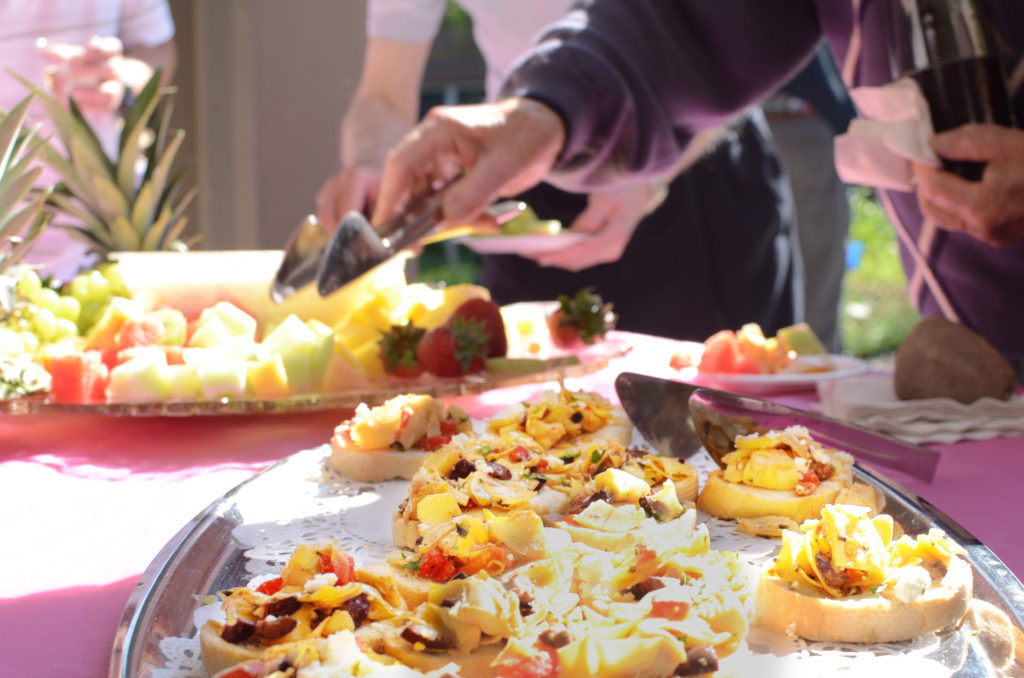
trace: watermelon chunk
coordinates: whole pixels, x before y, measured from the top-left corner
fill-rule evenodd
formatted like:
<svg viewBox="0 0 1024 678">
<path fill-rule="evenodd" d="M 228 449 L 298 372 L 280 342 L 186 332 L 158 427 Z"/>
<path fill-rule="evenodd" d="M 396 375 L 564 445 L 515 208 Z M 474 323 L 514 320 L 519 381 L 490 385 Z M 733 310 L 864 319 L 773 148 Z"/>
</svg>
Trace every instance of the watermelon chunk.
<svg viewBox="0 0 1024 678">
<path fill-rule="evenodd" d="M 100 351 L 88 351 L 72 352 L 53 356 L 46 364 L 52 378 L 51 393 L 57 403 L 106 403 L 106 388 L 109 381 L 109 371 Z"/>
</svg>

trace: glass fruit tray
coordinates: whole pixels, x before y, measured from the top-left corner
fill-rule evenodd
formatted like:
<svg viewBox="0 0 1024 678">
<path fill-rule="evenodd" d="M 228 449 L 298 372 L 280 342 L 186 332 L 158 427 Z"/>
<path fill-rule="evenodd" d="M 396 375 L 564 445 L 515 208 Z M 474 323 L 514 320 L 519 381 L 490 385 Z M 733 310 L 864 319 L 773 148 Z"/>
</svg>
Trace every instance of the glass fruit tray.
<svg viewBox="0 0 1024 678">
<path fill-rule="evenodd" d="M 370 405 L 379 404 L 397 395 L 413 392 L 440 397 L 452 397 L 482 393 L 492 389 L 573 378 L 591 374 L 605 368 L 613 358 L 623 355 L 631 349 L 623 338 L 610 338 L 577 352 L 578 364 L 555 364 L 540 371 L 518 374 L 479 372 L 456 378 L 439 378 L 425 375 L 415 379 L 384 378 L 370 388 L 334 393 L 307 394 L 275 399 L 244 399 L 222 398 L 217 400 L 125 402 L 77 404 L 55 402 L 47 393 L 20 398 L 0 399 L 0 414 L 24 415 L 56 412 L 139 417 L 212 416 L 311 412 L 336 409 L 351 409 L 362 403 Z"/>
<path fill-rule="evenodd" d="M 293 454 L 235 488 L 190 522 L 164 547 L 144 573 L 127 603 L 116 634 L 109 670 L 109 678 L 204 678 L 196 630 L 203 620 L 198 597 L 250 582 L 254 577 L 279 571 L 296 545 L 332 538 L 355 557 L 357 566 L 380 561 L 392 550 L 389 515 L 407 493 L 407 482 L 356 483 L 332 471 L 328 464 L 329 445 Z M 976 677 L 1001 675 L 990 663 L 975 630 L 966 621 L 959 628 L 905 642 L 870 645 L 808 643 L 755 628 L 748 641 L 758 663 L 751 675 L 819 676 L 826 675 L 947 676 Z M 987 547 L 929 503 L 874 472 L 857 467 L 855 477 L 879 490 L 886 499 L 885 510 L 912 535 L 939 528 L 965 548 L 974 572 L 974 595 L 1005 611 L 1019 627 L 1024 621 L 1024 587 Z M 740 533 L 733 522 L 699 515 L 708 526 L 713 548 L 731 550 L 755 565 L 773 556 L 777 542 Z M 703 450 L 690 459 L 703 479 L 716 465 Z M 633 445 L 645 445 L 637 433 Z"/>
</svg>

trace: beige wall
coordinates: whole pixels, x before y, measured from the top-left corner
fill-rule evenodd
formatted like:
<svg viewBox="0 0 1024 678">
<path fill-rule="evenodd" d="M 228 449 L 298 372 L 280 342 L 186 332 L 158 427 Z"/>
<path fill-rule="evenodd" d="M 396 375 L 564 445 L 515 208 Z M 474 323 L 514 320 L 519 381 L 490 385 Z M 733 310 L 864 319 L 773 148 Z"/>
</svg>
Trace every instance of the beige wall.
<svg viewBox="0 0 1024 678">
<path fill-rule="evenodd" d="M 363 53 L 364 0 L 169 0 L 177 22 L 179 55 L 177 123 L 188 131 L 189 146 L 183 151 L 200 191 L 193 214 L 202 249 L 278 249 L 301 218 L 314 210 L 314 194 L 324 178 L 338 168 L 337 125 L 358 80 Z"/>
</svg>

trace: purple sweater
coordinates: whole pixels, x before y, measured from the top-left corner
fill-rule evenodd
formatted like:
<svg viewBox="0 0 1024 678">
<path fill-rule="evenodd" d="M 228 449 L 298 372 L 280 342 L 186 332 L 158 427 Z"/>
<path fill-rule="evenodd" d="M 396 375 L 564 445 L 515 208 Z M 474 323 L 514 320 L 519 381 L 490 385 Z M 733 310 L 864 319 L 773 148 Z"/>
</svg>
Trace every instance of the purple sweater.
<svg viewBox="0 0 1024 678">
<path fill-rule="evenodd" d="M 669 167 L 698 131 L 723 122 L 778 89 L 809 59 L 822 36 L 828 41 L 849 86 L 878 85 L 892 81 L 886 39 L 889 0 L 589 0 L 545 32 L 536 48 L 520 62 L 505 84 L 503 95 L 532 97 L 553 106 L 567 124 L 567 140 L 556 169 L 562 182 L 583 189 L 611 181 L 624 172 L 651 174 Z M 930 288 L 905 242 L 900 244 L 910 295 L 923 315 L 943 315 L 943 296 L 953 314 L 1019 363 L 1024 360 L 1024 240 L 998 249 L 965 235 L 923 230 L 924 221 L 913 194 L 889 191 L 884 197 L 892 217 L 924 254 L 935 277 Z M 1024 57 L 1024 1 L 994 0 L 1016 63 Z M 1024 122 L 1024 92 L 1018 90 L 1015 102 L 1018 120 Z"/>
</svg>

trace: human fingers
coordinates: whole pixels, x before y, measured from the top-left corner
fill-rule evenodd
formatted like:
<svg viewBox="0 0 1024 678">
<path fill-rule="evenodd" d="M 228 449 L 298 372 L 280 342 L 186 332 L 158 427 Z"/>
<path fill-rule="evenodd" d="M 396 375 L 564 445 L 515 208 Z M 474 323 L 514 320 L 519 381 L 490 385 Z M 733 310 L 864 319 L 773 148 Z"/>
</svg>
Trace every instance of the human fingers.
<svg viewBox="0 0 1024 678">
<path fill-rule="evenodd" d="M 330 231 L 334 229 L 346 213 L 351 210 L 363 211 L 373 206 L 380 175 L 379 171 L 369 168 L 345 168 L 325 181 L 316 195 L 317 214 L 321 224 Z"/>
<path fill-rule="evenodd" d="M 72 57 L 80 55 L 84 52 L 84 48 L 80 45 L 74 45 L 63 43 L 57 43 L 49 41 L 45 38 L 39 38 L 36 42 L 37 51 L 44 63 L 58 66 L 66 64 Z"/>
<path fill-rule="evenodd" d="M 101 62 L 124 56 L 124 49 L 123 44 L 120 39 L 115 36 L 94 36 L 85 44 L 82 56 L 83 60 L 90 62 Z"/>
<path fill-rule="evenodd" d="M 98 88 L 73 86 L 70 92 L 71 97 L 81 110 L 106 113 L 116 110 L 124 99 L 124 85 L 120 82 L 111 80 L 99 84 Z"/>
<path fill-rule="evenodd" d="M 983 162 L 1016 156 L 1024 154 L 1024 131 L 1017 129 L 991 124 L 968 124 L 935 135 L 931 142 L 933 150 L 942 157 L 952 160 Z"/>
<path fill-rule="evenodd" d="M 480 117 L 472 122 L 479 134 L 472 139 L 474 145 L 463 149 L 465 159 L 475 158 L 464 178 L 449 190 L 444 207 L 445 215 L 452 219 L 469 218 L 478 213 L 490 202 L 500 195 L 515 195 L 539 183 L 552 167 L 563 144 L 565 133 L 561 119 L 552 109 L 535 100 L 514 98 L 501 101 L 491 107 L 479 109 L 468 113 Z"/>
<path fill-rule="evenodd" d="M 994 245 L 1004 245 L 1024 238 L 1024 155 L 1015 160 L 993 160 L 987 166 L 981 181 L 974 182 L 965 180 L 951 173 L 923 166 L 914 168 L 918 188 L 917 195 L 921 210 L 945 230 L 963 232 L 981 241 Z"/>
</svg>

